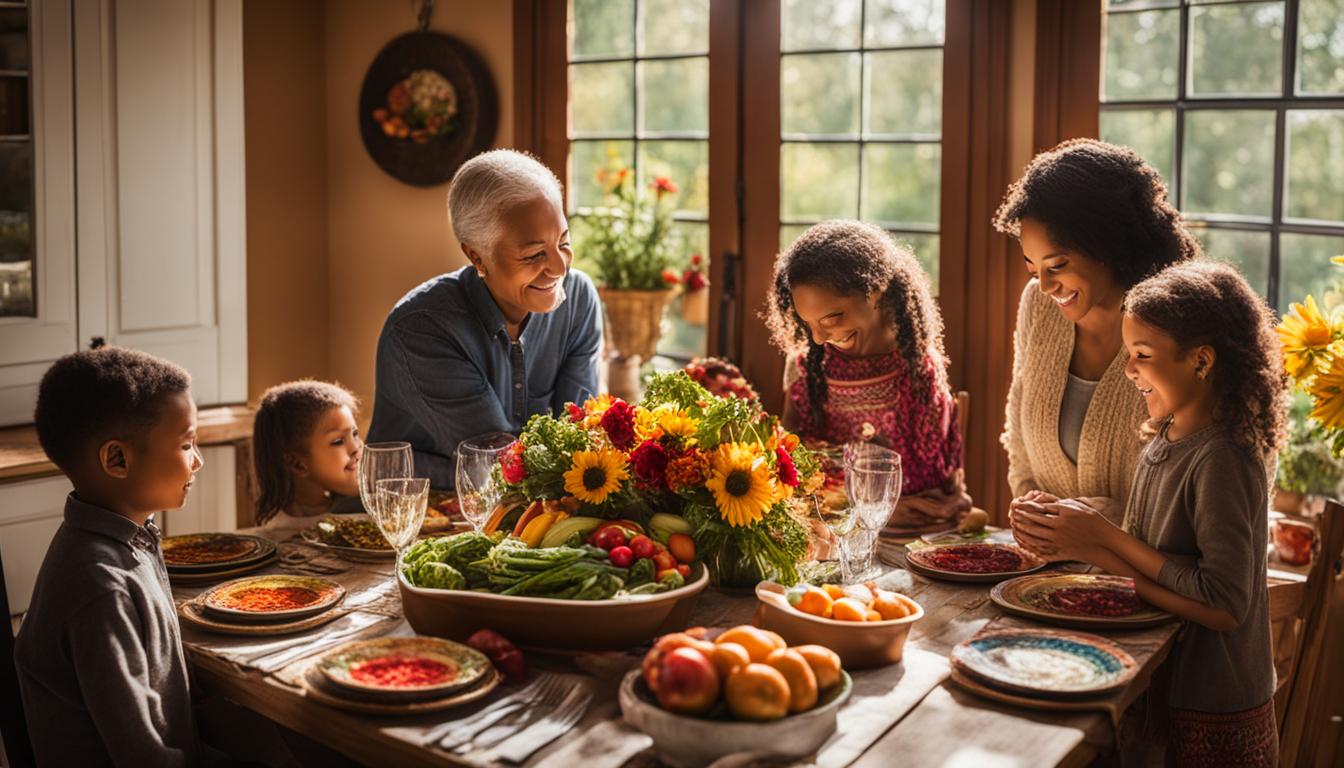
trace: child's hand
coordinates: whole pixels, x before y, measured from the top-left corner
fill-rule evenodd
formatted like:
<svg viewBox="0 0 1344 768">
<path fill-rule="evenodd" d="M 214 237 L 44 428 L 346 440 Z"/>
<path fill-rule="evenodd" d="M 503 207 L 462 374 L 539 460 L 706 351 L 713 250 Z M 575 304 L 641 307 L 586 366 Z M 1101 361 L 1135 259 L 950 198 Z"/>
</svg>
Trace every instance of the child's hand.
<svg viewBox="0 0 1344 768">
<path fill-rule="evenodd" d="M 1077 560 L 1091 562 L 1106 533 L 1105 527 L 1112 525 L 1094 509 L 1076 498 L 1046 503 L 1026 502 L 1010 512 L 1014 536 L 1024 547 L 1049 560 Z"/>
</svg>

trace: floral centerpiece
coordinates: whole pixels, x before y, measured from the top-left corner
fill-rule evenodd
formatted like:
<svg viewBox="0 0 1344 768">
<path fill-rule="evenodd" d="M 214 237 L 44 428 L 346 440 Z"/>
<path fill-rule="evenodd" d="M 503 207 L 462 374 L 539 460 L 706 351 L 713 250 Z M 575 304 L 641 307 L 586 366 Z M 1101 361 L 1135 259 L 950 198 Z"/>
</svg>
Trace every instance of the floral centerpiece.
<svg viewBox="0 0 1344 768">
<path fill-rule="evenodd" d="M 646 519 L 656 514 L 678 515 L 688 523 L 698 551 L 717 585 L 749 586 L 768 577 L 790 585 L 798 580 L 797 567 L 808 551 L 807 529 L 790 508 L 796 494 L 813 492 L 823 479 L 816 458 L 754 400 L 713 395 L 684 372 L 654 375 L 643 400 L 634 405 L 606 394 L 568 407 L 565 417 L 532 416 L 517 442 L 501 457 L 501 476 L 510 491 L 530 501 L 572 498 L 580 514 L 608 518 Z"/>
<path fill-rule="evenodd" d="M 1332 290 L 1324 294 L 1322 306 L 1309 294 L 1302 303 L 1293 303 L 1277 329 L 1283 346 L 1285 367 L 1298 390 L 1307 394 L 1312 402 L 1310 418 L 1336 458 L 1344 456 L 1344 279 L 1337 279 Z M 1333 264 L 1344 266 L 1344 254 L 1333 258 Z"/>
</svg>

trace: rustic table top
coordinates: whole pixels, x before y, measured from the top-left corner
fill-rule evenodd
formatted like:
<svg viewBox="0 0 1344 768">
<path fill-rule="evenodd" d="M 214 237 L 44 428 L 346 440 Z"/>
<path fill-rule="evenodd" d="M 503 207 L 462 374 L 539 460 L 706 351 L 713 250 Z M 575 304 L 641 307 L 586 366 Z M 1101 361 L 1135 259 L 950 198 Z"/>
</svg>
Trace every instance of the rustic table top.
<svg viewBox="0 0 1344 768">
<path fill-rule="evenodd" d="M 840 732 L 818 755 L 816 764 L 827 766 L 880 766 L 896 760 L 909 765 L 984 764 L 1081 765 L 1114 743 L 1114 717 L 1146 689 L 1149 677 L 1171 648 L 1178 624 L 1124 633 L 1102 633 L 1129 651 L 1142 667 L 1133 684 L 1104 703 L 1107 711 L 1040 711 L 996 703 L 971 694 L 950 680 L 946 657 L 953 647 L 993 622 L 998 626 L 1032 626 L 1030 622 L 1006 615 L 989 599 L 989 585 L 941 583 L 890 566 L 882 585 L 896 587 L 922 604 L 926 614 L 912 629 L 903 663 L 883 669 L 855 673 L 855 693 L 840 713 Z M 211 634 L 184 626 L 184 640 L 198 680 L 216 692 L 364 763 L 421 766 L 505 764 L 489 751 L 458 755 L 419 743 L 434 726 L 471 714 L 508 691 L 502 687 L 480 704 L 433 714 L 394 717 L 357 714 L 334 709 L 307 698 L 301 681 L 308 664 L 333 646 L 352 638 L 412 632 L 402 619 L 391 563 L 347 563 L 325 556 L 295 564 L 315 551 L 291 541 L 280 545 L 291 564 L 270 568 L 312 573 L 325 571 L 348 589 L 346 618 L 307 632 L 300 646 L 258 658 L 259 643 L 286 638 L 238 638 Z M 571 658 L 528 658 L 533 666 L 589 677 L 597 693 L 583 718 L 563 736 L 531 756 L 528 766 L 577 764 L 628 768 L 659 765 L 646 737 L 622 722 L 615 691 L 623 674 L 639 663 L 639 652 L 585 655 Z M 710 591 L 701 594 L 691 624 L 723 627 L 750 621 L 757 604 L 753 595 Z M 207 587 L 193 586 L 174 588 L 177 600 L 190 599 Z M 276 539 L 289 535 L 262 532 Z"/>
</svg>

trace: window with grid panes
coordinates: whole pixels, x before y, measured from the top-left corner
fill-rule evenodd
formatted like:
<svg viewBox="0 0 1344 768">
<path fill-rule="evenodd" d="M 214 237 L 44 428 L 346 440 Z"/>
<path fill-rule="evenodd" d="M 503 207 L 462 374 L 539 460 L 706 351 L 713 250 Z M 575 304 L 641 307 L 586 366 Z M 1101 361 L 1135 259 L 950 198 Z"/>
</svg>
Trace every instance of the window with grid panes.
<svg viewBox="0 0 1344 768">
<path fill-rule="evenodd" d="M 571 217 L 581 217 L 585 209 L 602 205 L 605 192 L 599 173 L 617 163 L 633 169 L 637 184 L 646 191 L 656 177 L 666 177 L 678 187 L 673 199 L 673 225 L 684 244 L 687 260 L 693 252 L 708 257 L 708 94 L 709 0 L 571 0 L 569 7 L 569 79 L 570 141 L 568 194 Z M 683 321 L 678 300 L 669 307 L 658 353 L 677 362 L 705 353 L 706 328 Z M 582 267 L 583 243 L 575 241 L 576 260 Z"/>
<path fill-rule="evenodd" d="M 34 212 L 33 159 L 33 141 L 30 128 L 30 62 L 29 9 L 26 2 L 0 2 L 0 317 L 36 317 L 34 270 L 33 216 Z"/>
<path fill-rule="evenodd" d="M 1198 0 L 1108 0 L 1104 15 L 1100 128 L 1103 139 L 1131 146 L 1162 174 L 1170 191 L 1209 256 L 1235 264 L 1280 312 L 1310 292 L 1318 296 L 1332 279 L 1329 257 L 1344 252 L 1344 0 L 1280 0 L 1273 2 L 1202 2 Z"/>
<path fill-rule="evenodd" d="M 780 248 L 787 248 L 809 225 L 829 218 L 856 218 L 880 225 L 912 249 L 938 289 L 944 15 L 944 0 L 783 0 L 781 24 L 781 77 Z"/>
</svg>

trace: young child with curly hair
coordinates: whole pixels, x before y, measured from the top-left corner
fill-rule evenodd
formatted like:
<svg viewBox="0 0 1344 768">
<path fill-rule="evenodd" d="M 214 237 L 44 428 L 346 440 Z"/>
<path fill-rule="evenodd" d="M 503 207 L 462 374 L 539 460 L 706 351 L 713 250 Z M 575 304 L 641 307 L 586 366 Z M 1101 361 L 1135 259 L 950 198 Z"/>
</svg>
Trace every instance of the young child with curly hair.
<svg viewBox="0 0 1344 768">
<path fill-rule="evenodd" d="M 274 528 L 301 527 L 307 523 L 302 519 L 331 512 L 341 497 L 350 497 L 350 511 L 358 511 L 358 465 L 363 446 L 356 420 L 358 402 L 350 391 L 338 384 L 312 380 L 299 380 L 271 387 L 263 394 L 254 423 L 253 442 L 256 489 L 256 524 Z"/>
<path fill-rule="evenodd" d="M 1288 383 L 1270 309 L 1232 266 L 1200 259 L 1170 267 L 1132 288 L 1124 301 L 1123 334 L 1129 357 L 1124 371 L 1147 405 L 1147 441 L 1134 479 L 1122 529 L 1083 503 L 1070 499 L 1013 511 L 1013 531 L 1023 545 L 1054 559 L 1081 560 L 1132 579 L 1140 598 L 1187 621 L 1171 657 L 1169 756 L 1180 766 L 1274 765 L 1278 761 L 1273 696 L 1275 680 L 1271 649 L 1266 570 L 1269 488 L 1277 453 L 1285 438 Z"/>
<path fill-rule="evenodd" d="M 790 357 L 786 365 L 784 422 L 806 440 L 839 443 L 866 440 L 884 445 L 901 454 L 904 486 L 901 503 L 887 526 L 889 536 L 950 528 L 970 506 L 961 471 L 961 442 L 954 402 L 947 380 L 941 317 L 931 295 L 928 278 L 913 255 L 878 227 L 861 222 L 841 220 L 820 223 L 808 229 L 775 261 L 773 290 L 766 317 L 773 343 Z"/>
</svg>

